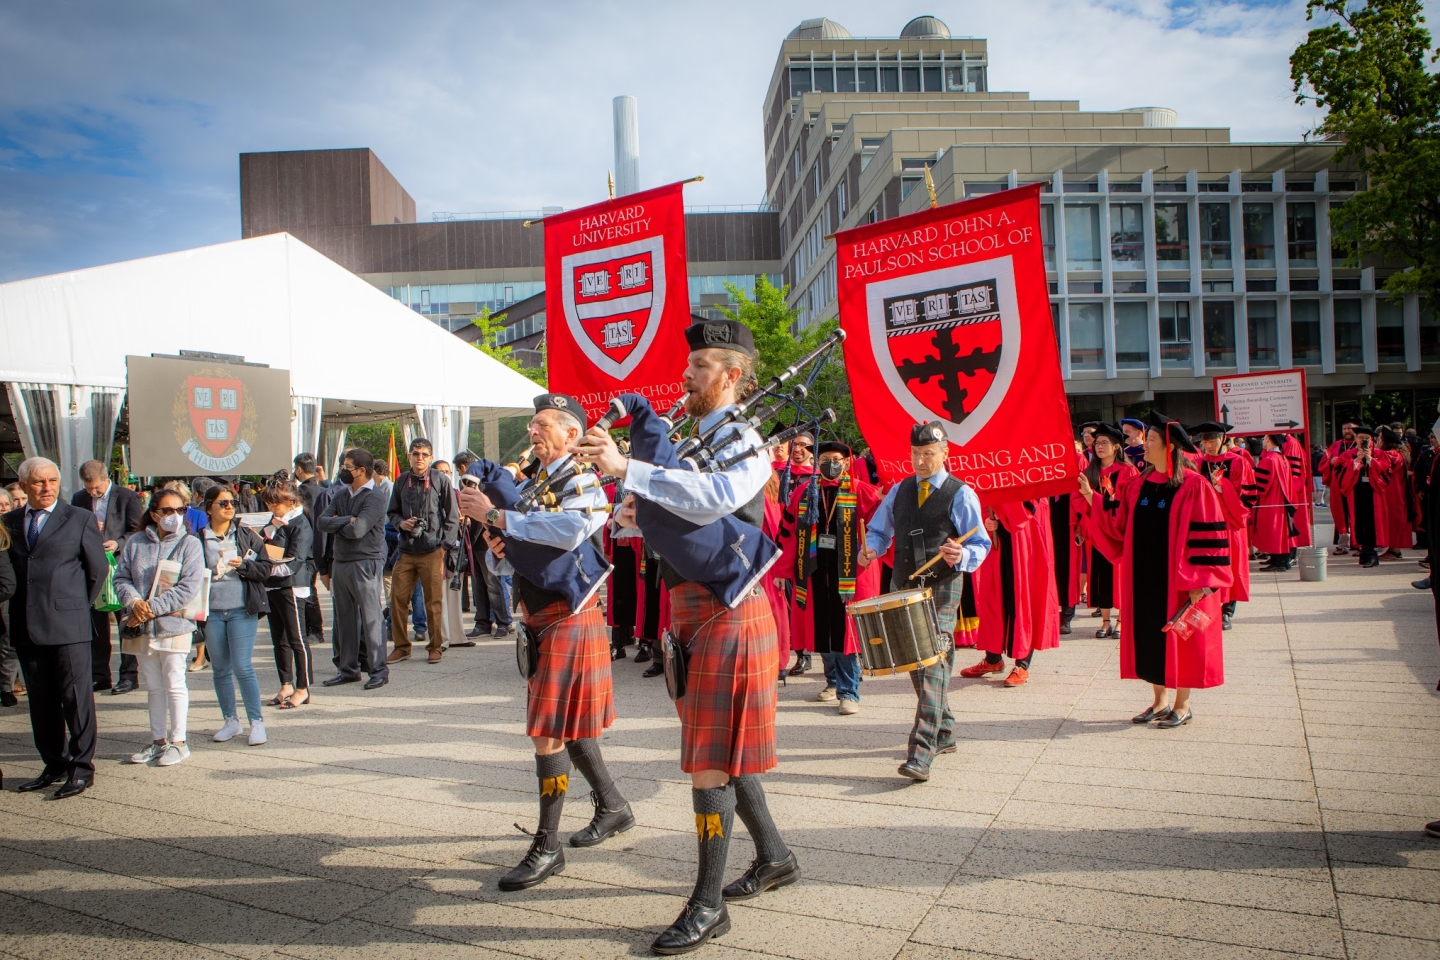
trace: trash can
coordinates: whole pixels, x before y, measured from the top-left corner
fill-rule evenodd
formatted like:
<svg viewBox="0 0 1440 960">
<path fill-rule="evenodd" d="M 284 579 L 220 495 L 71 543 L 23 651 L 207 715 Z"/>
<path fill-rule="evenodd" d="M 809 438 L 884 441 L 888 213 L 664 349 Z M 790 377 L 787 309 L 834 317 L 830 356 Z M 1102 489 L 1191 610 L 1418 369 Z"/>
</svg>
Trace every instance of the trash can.
<svg viewBox="0 0 1440 960">
<path fill-rule="evenodd" d="M 1300 581 L 1325 581 L 1327 576 L 1327 548 L 1323 546 L 1300 548 L 1297 552 Z"/>
</svg>

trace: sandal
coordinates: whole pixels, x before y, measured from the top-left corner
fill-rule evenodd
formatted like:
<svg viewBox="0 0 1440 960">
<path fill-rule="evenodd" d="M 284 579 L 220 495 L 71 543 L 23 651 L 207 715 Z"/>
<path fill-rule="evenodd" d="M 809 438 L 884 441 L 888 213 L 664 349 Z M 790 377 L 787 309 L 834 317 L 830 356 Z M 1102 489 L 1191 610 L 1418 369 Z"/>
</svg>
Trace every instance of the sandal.
<svg viewBox="0 0 1440 960">
<path fill-rule="evenodd" d="M 1095 634 L 1096 638 L 1108 638 L 1116 636 L 1114 628 L 1108 623 L 1105 623 Z"/>
<path fill-rule="evenodd" d="M 279 707 L 287 700 L 290 695 L 284 695 L 277 693 L 277 695 L 271 699 L 267 701 L 267 705 Z"/>
</svg>

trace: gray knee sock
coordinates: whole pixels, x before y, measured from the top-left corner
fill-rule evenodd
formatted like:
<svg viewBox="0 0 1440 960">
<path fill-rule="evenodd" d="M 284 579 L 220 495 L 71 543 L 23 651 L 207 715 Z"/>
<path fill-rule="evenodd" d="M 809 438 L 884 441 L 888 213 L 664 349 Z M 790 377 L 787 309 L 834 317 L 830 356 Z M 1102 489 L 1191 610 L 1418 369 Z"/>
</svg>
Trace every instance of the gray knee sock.
<svg viewBox="0 0 1440 960">
<path fill-rule="evenodd" d="M 744 775 L 731 778 L 736 794 L 736 812 L 749 832 L 756 847 L 757 855 L 764 862 L 777 862 L 786 859 L 790 852 L 780 835 L 769 811 L 762 783 L 758 775 Z"/>
<path fill-rule="evenodd" d="M 736 794 L 731 784 L 722 787 L 707 789 L 692 789 L 692 797 L 695 814 L 699 852 L 697 876 L 692 898 L 710 907 L 719 907 L 723 900 L 722 892 L 730 839 L 736 803 Z"/>
<path fill-rule="evenodd" d="M 598 738 L 587 738 L 567 742 L 566 749 L 575 767 L 579 770 L 596 794 L 603 808 L 611 811 L 619 809 L 626 803 L 625 799 L 614 783 L 601 753 Z"/>
<path fill-rule="evenodd" d="M 558 831 L 560 816 L 568 789 L 568 778 L 572 762 L 566 752 L 562 751 L 554 754 L 535 756 L 540 795 L 540 809 L 539 830 L 548 831 L 552 836 Z"/>
</svg>

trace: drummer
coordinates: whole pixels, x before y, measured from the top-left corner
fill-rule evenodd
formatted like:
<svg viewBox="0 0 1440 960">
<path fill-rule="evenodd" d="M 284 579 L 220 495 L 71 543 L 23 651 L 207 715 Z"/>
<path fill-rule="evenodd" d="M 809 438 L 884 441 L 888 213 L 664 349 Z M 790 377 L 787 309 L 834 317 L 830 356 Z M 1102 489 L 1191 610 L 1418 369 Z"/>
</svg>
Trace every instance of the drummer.
<svg viewBox="0 0 1440 960">
<path fill-rule="evenodd" d="M 985 531 L 979 500 L 971 488 L 947 472 L 948 441 L 941 422 L 914 425 L 911 432 L 911 454 L 914 473 L 891 488 L 870 521 L 859 565 L 867 566 L 889 549 L 898 532 L 890 590 L 899 591 L 917 587 L 922 580 L 910 581 L 909 575 L 939 553 L 942 560 L 928 570 L 923 582 L 933 590 L 937 621 L 948 653 L 933 665 L 909 673 L 919 701 L 909 740 L 907 761 L 898 768 L 899 775 L 919 782 L 929 780 L 931 763 L 935 754 L 955 752 L 954 717 L 949 708 L 947 691 L 953 664 L 953 638 L 965 583 L 986 558 L 992 543 Z"/>
</svg>

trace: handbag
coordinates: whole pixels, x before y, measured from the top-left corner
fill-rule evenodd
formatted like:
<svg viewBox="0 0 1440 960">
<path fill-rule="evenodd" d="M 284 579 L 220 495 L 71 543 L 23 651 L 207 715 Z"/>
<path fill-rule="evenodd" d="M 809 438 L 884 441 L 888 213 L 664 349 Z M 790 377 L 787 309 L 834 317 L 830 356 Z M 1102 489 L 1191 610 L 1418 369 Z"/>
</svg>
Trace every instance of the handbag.
<svg viewBox="0 0 1440 960">
<path fill-rule="evenodd" d="M 688 647 L 668 629 L 663 632 L 661 641 L 664 673 L 667 691 L 672 701 L 679 701 L 686 693 L 688 670 Z"/>
<path fill-rule="evenodd" d="M 93 609 L 99 612 L 111 613 L 123 610 L 123 606 L 120 602 L 114 586 L 114 577 L 118 562 L 112 551 L 106 550 L 105 554 L 108 565 L 108 571 L 100 593 L 93 605 Z"/>
<path fill-rule="evenodd" d="M 534 676 L 538 669 L 538 665 L 540 649 L 539 638 L 522 622 L 516 622 L 515 652 L 517 667 L 522 678 L 528 681 Z"/>
<path fill-rule="evenodd" d="M 153 636 L 157 617 L 134 626 L 130 626 L 122 620 L 120 628 L 120 637 L 122 641 L 133 640 L 148 636 Z M 161 564 L 170 560 L 185 538 L 181 537 L 162 561 L 157 562 L 155 575 L 152 581 L 151 587 L 147 595 L 147 600 L 153 596 L 160 576 L 160 568 Z"/>
</svg>

